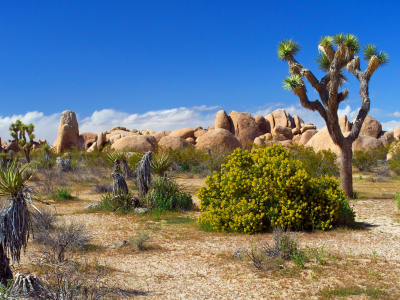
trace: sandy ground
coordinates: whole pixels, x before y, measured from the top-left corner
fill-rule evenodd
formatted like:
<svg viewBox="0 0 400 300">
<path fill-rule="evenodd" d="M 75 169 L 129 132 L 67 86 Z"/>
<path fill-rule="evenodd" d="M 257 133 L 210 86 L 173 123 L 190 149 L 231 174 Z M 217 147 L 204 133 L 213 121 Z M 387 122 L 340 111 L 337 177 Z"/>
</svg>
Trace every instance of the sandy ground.
<svg viewBox="0 0 400 300">
<path fill-rule="evenodd" d="M 93 235 L 92 243 L 100 247 L 97 251 L 82 254 L 87 258 L 105 262 L 115 270 L 112 276 L 116 283 L 122 287 L 137 289 L 148 294 L 134 298 L 141 299 L 321 299 L 317 292 L 327 286 L 347 285 L 351 283 L 362 286 L 386 286 L 388 291 L 385 299 L 400 299 L 400 294 L 396 294 L 395 287 L 400 287 L 400 215 L 393 199 L 376 199 L 356 200 L 351 202 L 357 214 L 357 221 L 364 225 L 363 229 L 351 230 L 342 229 L 325 232 L 303 233 L 295 233 L 303 246 L 316 247 L 323 247 L 327 252 L 338 256 L 340 263 L 329 265 L 325 273 L 316 279 L 312 275 L 311 263 L 301 272 L 283 275 L 279 273 L 257 271 L 247 259 L 242 260 L 231 257 L 237 248 L 249 248 L 251 241 L 263 242 L 272 240 L 272 234 L 245 235 L 241 234 L 213 233 L 199 231 L 197 225 L 194 221 L 183 224 L 175 224 L 165 220 L 156 220 L 131 214 L 122 216 L 102 213 L 84 213 L 84 206 L 100 200 L 100 194 L 95 194 L 88 188 L 81 188 L 78 193 L 80 200 L 55 204 L 61 219 L 85 223 L 90 229 Z M 130 247 L 117 247 L 124 240 L 128 240 L 143 229 L 151 233 L 151 238 L 147 243 L 147 250 L 142 252 L 135 251 Z M 179 183 L 192 193 L 205 183 L 203 179 L 178 179 Z M 199 212 L 188 212 L 180 215 L 194 220 L 199 216 Z M 345 299 L 371 299 L 365 295 L 349 297 Z M 370 276 L 371 272 L 379 273 L 380 280 Z M 374 251 L 378 262 L 370 264 Z M 29 269 L 29 261 L 25 259 L 23 266 Z"/>
</svg>

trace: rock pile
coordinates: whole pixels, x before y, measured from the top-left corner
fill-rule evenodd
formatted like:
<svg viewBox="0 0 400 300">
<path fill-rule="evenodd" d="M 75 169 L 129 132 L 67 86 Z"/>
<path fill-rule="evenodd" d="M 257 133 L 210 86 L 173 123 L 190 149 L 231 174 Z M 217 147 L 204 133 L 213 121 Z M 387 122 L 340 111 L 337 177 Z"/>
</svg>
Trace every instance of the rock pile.
<svg viewBox="0 0 400 300">
<path fill-rule="evenodd" d="M 71 111 L 64 111 L 61 116 L 57 139 L 53 145 L 57 152 L 61 152 L 67 149 L 77 149 L 91 151 L 100 151 L 107 143 L 114 150 L 135 149 L 142 151 L 154 151 L 157 143 L 163 147 L 175 149 L 189 148 L 202 149 L 224 146 L 233 149 L 243 146 L 247 143 L 254 143 L 258 145 L 262 145 L 272 142 L 276 142 L 286 146 L 294 143 L 311 146 L 317 151 L 330 149 L 339 154 L 339 148 L 333 144 L 326 127 L 319 130 L 312 123 L 306 123 L 297 115 L 291 116 L 285 109 L 278 109 L 265 116 L 255 116 L 242 112 L 230 111 L 229 116 L 223 109 L 217 112 L 214 126 L 205 129 L 200 126 L 193 128 L 183 128 L 172 131 L 163 131 L 155 132 L 151 129 L 141 130 L 134 129 L 130 130 L 122 126 L 115 127 L 108 131 L 97 133 L 85 133 L 79 134 L 79 128 L 75 113 Z M 368 115 L 361 129 L 360 135 L 353 144 L 353 150 L 365 149 L 387 144 L 394 139 L 400 140 L 400 127 L 395 128 L 394 132 L 383 132 L 381 124 Z M 353 124 L 344 115 L 339 117 L 339 124 L 344 135 L 349 135 Z M 6 148 L 14 145 L 7 145 L 1 142 L 1 146 Z"/>
</svg>

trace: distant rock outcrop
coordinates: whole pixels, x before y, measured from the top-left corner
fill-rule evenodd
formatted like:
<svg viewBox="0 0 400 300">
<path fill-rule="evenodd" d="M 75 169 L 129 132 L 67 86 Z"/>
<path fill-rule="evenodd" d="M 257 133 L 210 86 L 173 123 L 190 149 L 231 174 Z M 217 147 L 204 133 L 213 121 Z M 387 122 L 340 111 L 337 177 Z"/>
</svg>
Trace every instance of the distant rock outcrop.
<svg viewBox="0 0 400 300">
<path fill-rule="evenodd" d="M 79 132 L 79 128 L 77 120 L 75 113 L 69 110 L 65 110 L 67 111 L 62 112 L 60 121 L 59 126 L 57 138 L 53 145 L 57 153 L 59 153 L 67 149 L 80 149 Z"/>
</svg>

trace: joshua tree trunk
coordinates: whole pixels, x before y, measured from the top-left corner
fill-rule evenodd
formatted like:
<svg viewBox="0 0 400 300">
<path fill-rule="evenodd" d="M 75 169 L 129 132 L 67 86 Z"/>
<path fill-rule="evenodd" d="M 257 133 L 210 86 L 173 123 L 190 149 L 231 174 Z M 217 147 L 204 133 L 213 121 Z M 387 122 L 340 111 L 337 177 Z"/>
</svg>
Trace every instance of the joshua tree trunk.
<svg viewBox="0 0 400 300">
<path fill-rule="evenodd" d="M 0 282 L 3 286 L 7 286 L 8 280 L 13 279 L 13 274 L 10 268 L 9 261 L 9 259 L 6 254 L 1 244 L 0 247 Z"/>
<path fill-rule="evenodd" d="M 345 141 L 340 147 L 341 156 L 340 167 L 341 187 L 344 191 L 348 197 L 353 198 L 353 193 L 352 170 L 352 146 L 350 142 Z"/>
</svg>

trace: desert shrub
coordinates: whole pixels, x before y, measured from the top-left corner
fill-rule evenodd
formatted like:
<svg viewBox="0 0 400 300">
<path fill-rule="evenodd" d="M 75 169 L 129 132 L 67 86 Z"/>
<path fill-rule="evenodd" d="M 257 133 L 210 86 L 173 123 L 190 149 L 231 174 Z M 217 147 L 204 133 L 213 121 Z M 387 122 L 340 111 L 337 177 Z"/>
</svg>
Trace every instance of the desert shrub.
<svg viewBox="0 0 400 300">
<path fill-rule="evenodd" d="M 168 210 L 181 209 L 188 210 L 193 207 L 193 202 L 190 194 L 181 191 L 176 181 L 167 177 L 157 176 L 152 180 L 149 192 L 147 194 L 144 200 L 145 205 L 149 208 L 156 208 L 160 210 Z"/>
<path fill-rule="evenodd" d="M 102 197 L 101 201 L 93 208 L 93 210 L 98 211 L 105 211 L 110 212 L 114 210 L 114 207 L 112 202 L 113 194 L 112 196 L 112 191 L 108 192 L 105 195 L 100 196 Z"/>
<path fill-rule="evenodd" d="M 229 162 L 222 166 L 221 172 L 214 172 L 214 176 L 206 178 L 206 186 L 200 188 L 199 192 L 201 215 L 199 219 L 200 224 L 208 223 L 217 231 L 234 231 L 251 233 L 264 231 L 274 227 L 291 228 L 299 230 L 328 229 L 337 221 L 342 208 L 348 200 L 339 185 L 339 181 L 326 175 L 321 175 L 317 177 L 310 175 L 299 160 L 295 159 L 280 145 L 273 146 L 256 150 L 250 153 L 237 148 L 229 157 Z"/>
<path fill-rule="evenodd" d="M 113 190 L 112 184 L 104 183 L 96 183 L 93 187 L 93 191 L 96 193 L 111 193 Z"/>
<path fill-rule="evenodd" d="M 50 255 L 52 255 L 60 262 L 64 261 L 66 252 L 68 251 L 83 250 L 85 244 L 91 240 L 91 234 L 87 229 L 84 224 L 79 224 L 72 222 L 68 223 L 62 222 L 56 227 L 52 230 L 47 230 L 43 228 L 35 235 L 35 240 L 41 244 L 47 246 L 46 250 L 43 247 L 42 251 Z"/>
<path fill-rule="evenodd" d="M 131 238 L 131 244 L 135 246 L 139 251 L 141 251 L 145 250 L 145 242 L 150 239 L 150 235 L 146 232 L 145 231 L 141 231 L 137 233 L 135 237 Z"/>
<path fill-rule="evenodd" d="M 54 228 L 56 220 L 56 216 L 53 209 L 52 209 L 45 207 L 40 209 L 40 211 L 33 210 L 32 213 L 32 224 L 34 228 L 40 231 L 46 230 L 50 230 Z"/>
<path fill-rule="evenodd" d="M 397 192 L 394 199 L 395 199 L 398 209 L 400 209 L 400 193 L 398 192 Z"/>
<path fill-rule="evenodd" d="M 71 195 L 71 190 L 67 188 L 55 188 L 55 190 L 51 195 L 51 196 L 55 201 L 59 201 L 72 200 L 73 198 L 72 193 Z"/>
<path fill-rule="evenodd" d="M 395 142 L 391 143 L 389 151 L 388 158 L 390 158 L 387 164 L 388 164 L 389 168 L 395 172 L 397 174 L 395 175 L 400 175 L 400 143 L 398 142 Z"/>
<path fill-rule="evenodd" d="M 367 149 L 361 148 L 361 150 L 355 150 L 353 154 L 352 163 L 359 171 L 371 171 L 374 166 L 375 168 L 378 164 L 378 161 L 384 159 L 386 156 L 386 148 L 381 146 L 382 147 L 378 147 Z"/>
<path fill-rule="evenodd" d="M 134 150 L 133 149 L 131 153 L 130 151 L 128 155 L 127 153 L 128 158 L 128 162 L 129 168 L 133 170 L 134 172 L 138 167 L 140 162 L 143 156 L 143 153 L 139 151 Z"/>
<path fill-rule="evenodd" d="M 329 150 L 323 150 L 315 152 L 311 146 L 299 145 L 295 143 L 289 146 L 291 158 L 292 157 L 299 160 L 303 163 L 303 166 L 310 175 L 313 176 L 325 175 L 332 176 L 339 176 L 339 167 L 336 163 L 338 157 L 333 151 Z"/>
</svg>

